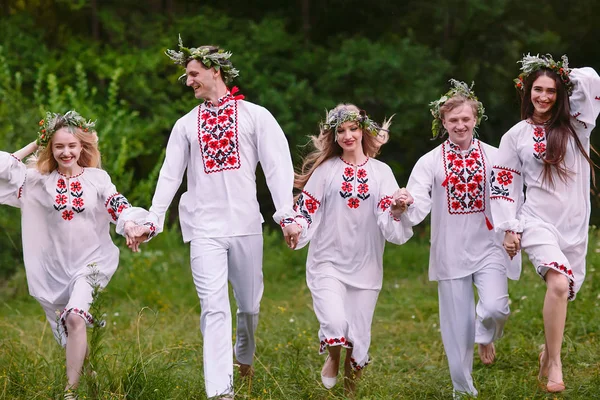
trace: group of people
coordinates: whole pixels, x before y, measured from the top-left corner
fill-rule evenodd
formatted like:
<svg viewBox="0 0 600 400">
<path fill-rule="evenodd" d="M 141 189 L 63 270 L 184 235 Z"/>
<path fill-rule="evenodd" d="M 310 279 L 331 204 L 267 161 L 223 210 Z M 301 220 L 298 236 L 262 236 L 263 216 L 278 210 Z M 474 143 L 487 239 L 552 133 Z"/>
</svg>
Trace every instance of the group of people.
<svg viewBox="0 0 600 400">
<path fill-rule="evenodd" d="M 269 110 L 247 101 L 228 85 L 240 74 L 230 61 L 231 54 L 215 46 L 184 47 L 180 38 L 179 49 L 165 52 L 175 63 L 185 68 L 184 81 L 202 102 L 174 124 L 149 212 L 130 205 L 101 168 L 95 125 L 72 110 L 64 114 L 50 113 L 41 121 L 37 140 L 14 153 L 0 152 L 0 202 L 22 209 L 23 253 L 30 293 L 42 306 L 58 342 L 66 348 L 66 399 L 75 399 L 87 351 L 86 328 L 97 318 L 89 313 L 94 284 L 104 288 L 117 268 L 119 252 L 108 234 L 111 221 L 133 251 L 162 230 L 167 211 L 187 172 L 187 189 L 179 202 L 179 217 L 184 241 L 190 243 L 191 271 L 201 306 L 200 327 L 203 338 L 203 372 L 208 398 L 233 399 L 234 365 L 242 377 L 251 377 L 263 283 L 262 218 L 256 196 L 256 167 L 260 161 L 276 210 L 274 216 L 290 249 L 299 249 L 309 243 L 305 277 L 319 324 L 319 352 L 327 355 L 320 374 L 325 388 L 336 386 L 344 347 L 344 387 L 350 395 L 368 363 L 372 320 L 383 277 L 383 254 L 386 241 L 401 245 L 412 237 L 412 228 L 431 213 L 431 249 L 428 278 L 438 282 L 440 327 L 455 395 L 477 395 L 472 376 L 474 343 L 484 364 L 493 364 L 496 354 L 494 342 L 501 337 L 510 312 L 507 279 L 519 279 L 521 267 L 520 248 L 524 249 L 547 286 L 543 309 L 545 342 L 539 357 L 539 375 L 549 393 L 565 390 L 560 359 L 568 300 L 573 300 L 584 280 L 590 206 L 590 181 L 594 165 L 590 157 L 590 136 L 600 109 L 600 78 L 592 68 L 570 69 L 566 57 L 557 62 L 549 56 L 524 56 L 516 86 L 522 98 L 521 121 L 502 137 L 499 149 L 477 140 L 475 132 L 484 117 L 484 108 L 469 85 L 452 79 L 450 90 L 431 104 L 434 138 L 449 137 L 417 161 L 405 188 L 400 188 L 390 167 L 375 158 L 388 139 L 391 119 L 379 124 L 353 104 L 340 104 L 327 113 L 298 172 L 294 172 L 288 141 Z M 233 330 L 227 283 L 231 283 L 237 305 L 235 346 L 230 339 Z M 475 306 L 473 284 L 480 298 Z"/>
</svg>

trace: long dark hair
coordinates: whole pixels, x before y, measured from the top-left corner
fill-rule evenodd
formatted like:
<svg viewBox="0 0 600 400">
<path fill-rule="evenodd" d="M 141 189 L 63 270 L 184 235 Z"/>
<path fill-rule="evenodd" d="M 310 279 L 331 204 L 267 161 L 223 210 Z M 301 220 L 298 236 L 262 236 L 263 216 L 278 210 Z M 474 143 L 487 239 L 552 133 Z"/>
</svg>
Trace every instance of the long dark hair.
<svg viewBox="0 0 600 400">
<path fill-rule="evenodd" d="M 590 166 L 592 174 L 592 181 L 595 183 L 594 163 L 579 139 L 571 122 L 571 117 L 569 101 L 569 96 L 565 86 L 556 72 L 546 68 L 542 68 L 528 75 L 524 82 L 524 90 L 520 91 L 521 97 L 521 120 L 532 119 L 534 111 L 534 106 L 531 100 L 531 93 L 534 82 L 541 76 L 547 76 L 555 82 L 556 90 L 556 101 L 551 111 L 551 118 L 545 123 L 546 139 L 546 146 L 545 155 L 542 159 L 544 163 L 544 168 L 542 176 L 542 182 L 547 181 L 553 188 L 554 184 L 553 169 L 563 182 L 566 182 L 571 172 L 565 165 L 564 160 L 568 143 L 570 137 L 572 137 L 577 147 Z"/>
</svg>

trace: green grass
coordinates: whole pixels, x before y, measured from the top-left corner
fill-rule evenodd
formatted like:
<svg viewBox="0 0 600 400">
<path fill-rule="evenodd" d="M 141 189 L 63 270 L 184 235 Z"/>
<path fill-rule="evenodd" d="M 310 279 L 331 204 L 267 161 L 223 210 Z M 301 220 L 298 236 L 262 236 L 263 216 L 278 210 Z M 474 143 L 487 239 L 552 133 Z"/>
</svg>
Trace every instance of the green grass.
<svg viewBox="0 0 600 400">
<path fill-rule="evenodd" d="M 96 361 L 97 379 L 83 378 L 80 399 L 205 399 L 202 371 L 202 341 L 199 329 L 199 304 L 189 269 L 189 250 L 175 232 L 159 236 L 138 255 L 122 250 L 120 267 L 103 295 L 107 323 Z M 363 399 L 451 399 L 451 383 L 439 331 L 436 284 L 427 280 L 428 240 L 422 235 L 403 246 L 388 245 L 384 258 L 385 277 L 372 328 L 371 363 L 360 383 L 357 397 Z M 507 324 L 504 338 L 497 343 L 498 362 L 487 368 L 475 357 L 473 376 L 481 399 L 600 399 L 600 340 L 600 291 L 596 268 L 600 262 L 600 238 L 592 230 L 588 260 L 588 276 L 575 302 L 570 302 L 563 351 L 563 365 L 567 391 L 558 395 L 548 395 L 539 388 L 536 380 L 538 347 L 543 341 L 541 310 L 545 287 L 529 263 L 525 263 L 521 280 L 510 284 L 512 314 Z M 344 399 L 341 384 L 327 392 L 320 383 L 319 374 L 324 358 L 318 355 L 317 321 L 312 310 L 312 301 L 304 280 L 305 251 L 292 252 L 285 247 L 279 233 L 267 233 L 265 237 L 265 293 L 261 308 L 254 379 L 250 382 L 235 378 L 236 399 Z M 0 288 L 0 399 L 60 399 L 65 383 L 64 352 L 55 342 L 39 306 L 27 293 L 24 272 L 20 272 Z"/>
</svg>

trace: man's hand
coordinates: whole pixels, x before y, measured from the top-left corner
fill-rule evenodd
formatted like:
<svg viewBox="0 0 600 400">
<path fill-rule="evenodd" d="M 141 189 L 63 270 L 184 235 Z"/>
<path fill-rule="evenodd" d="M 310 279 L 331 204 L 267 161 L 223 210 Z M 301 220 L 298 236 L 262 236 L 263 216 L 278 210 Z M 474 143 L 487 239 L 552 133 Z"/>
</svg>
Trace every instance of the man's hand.
<svg viewBox="0 0 600 400">
<path fill-rule="evenodd" d="M 151 232 L 149 226 L 145 225 L 137 225 L 132 221 L 128 221 L 125 223 L 124 230 L 126 239 L 126 243 L 128 247 L 134 252 L 140 252 L 139 245 L 149 238 L 148 237 Z"/>
<path fill-rule="evenodd" d="M 409 205 L 413 203 L 414 201 L 413 197 L 409 193 L 406 188 L 399 189 L 393 194 L 391 202 L 391 208 L 390 210 L 394 218 L 399 219 L 402 213 L 405 212 Z"/>
<path fill-rule="evenodd" d="M 282 228 L 283 233 L 286 243 L 290 249 L 295 249 L 298 243 L 299 237 L 302 230 L 302 227 L 296 223 L 291 223 Z"/>
</svg>

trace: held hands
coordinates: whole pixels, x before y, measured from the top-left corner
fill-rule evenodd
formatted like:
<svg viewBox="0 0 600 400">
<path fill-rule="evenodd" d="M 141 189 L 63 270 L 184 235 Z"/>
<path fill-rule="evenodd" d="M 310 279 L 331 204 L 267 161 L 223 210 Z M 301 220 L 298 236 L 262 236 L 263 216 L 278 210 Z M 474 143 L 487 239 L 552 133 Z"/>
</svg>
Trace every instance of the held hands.
<svg viewBox="0 0 600 400">
<path fill-rule="evenodd" d="M 413 197 L 409 193 L 406 188 L 401 188 L 396 191 L 392 196 L 391 205 L 391 213 L 394 218 L 400 218 L 401 214 L 407 210 L 408 206 L 410 206 L 414 201 Z"/>
<path fill-rule="evenodd" d="M 503 243 L 504 248 L 511 259 L 511 261 L 515 255 L 520 251 L 521 247 L 520 243 L 521 239 L 521 235 L 511 231 L 506 231 Z"/>
<path fill-rule="evenodd" d="M 283 233 L 284 237 L 286 243 L 291 250 L 295 249 L 298 243 L 299 237 L 302 230 L 302 227 L 296 223 L 291 223 L 282 228 Z"/>
<path fill-rule="evenodd" d="M 151 232 L 149 226 L 145 225 L 137 225 L 132 221 L 128 221 L 125 223 L 124 230 L 126 241 L 127 246 L 134 252 L 140 252 L 139 245 L 149 238 L 147 237 Z"/>
</svg>

